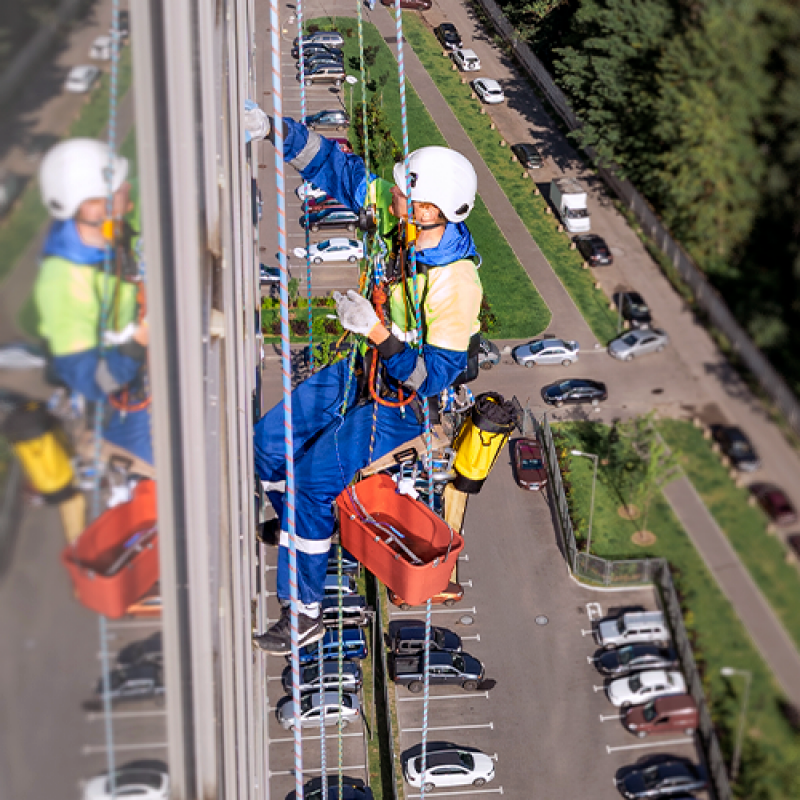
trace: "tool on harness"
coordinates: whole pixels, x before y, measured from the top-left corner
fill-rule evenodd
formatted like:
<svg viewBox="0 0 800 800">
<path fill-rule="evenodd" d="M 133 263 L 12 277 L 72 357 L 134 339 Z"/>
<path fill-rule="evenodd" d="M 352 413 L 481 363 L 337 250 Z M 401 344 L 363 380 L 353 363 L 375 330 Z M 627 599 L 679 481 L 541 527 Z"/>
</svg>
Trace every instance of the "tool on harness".
<svg viewBox="0 0 800 800">
<path fill-rule="evenodd" d="M 454 443 L 457 453 L 454 465 L 456 476 L 453 484 L 455 489 L 467 493 L 474 494 L 480 491 L 499 454 L 517 423 L 517 414 L 513 402 L 507 401 L 499 393 L 489 392 L 477 396 L 469 419 L 462 426 Z"/>
<path fill-rule="evenodd" d="M 367 233 L 371 233 L 377 231 L 377 212 L 374 205 L 359 208 L 358 229 Z"/>
</svg>

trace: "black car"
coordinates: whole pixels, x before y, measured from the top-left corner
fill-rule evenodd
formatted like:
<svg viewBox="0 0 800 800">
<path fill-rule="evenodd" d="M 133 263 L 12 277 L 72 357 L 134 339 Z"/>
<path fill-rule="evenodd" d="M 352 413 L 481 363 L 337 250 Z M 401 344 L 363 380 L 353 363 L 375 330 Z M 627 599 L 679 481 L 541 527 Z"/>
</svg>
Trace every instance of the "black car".
<svg viewBox="0 0 800 800">
<path fill-rule="evenodd" d="M 755 471 L 760 468 L 760 460 L 754 448 L 746 434 L 738 426 L 714 425 L 711 429 L 714 441 L 718 443 L 723 454 L 727 456 L 735 468 L 741 471 L 750 472 Z"/>
<path fill-rule="evenodd" d="M 526 169 L 537 169 L 542 167 L 544 163 L 544 159 L 536 146 L 531 143 L 521 143 L 512 145 L 511 150 L 518 160 L 521 165 Z"/>
<path fill-rule="evenodd" d="M 456 28 L 452 23 L 445 22 L 434 28 L 434 32 L 437 38 L 445 49 L 452 50 L 462 49 L 462 40 Z"/>
<path fill-rule="evenodd" d="M 361 666 L 357 662 L 344 660 L 340 668 L 337 660 L 322 662 L 322 676 L 320 677 L 320 663 L 310 664 L 300 668 L 300 682 L 299 686 L 301 693 L 313 691 L 320 691 L 337 690 L 341 684 L 343 691 L 356 692 L 361 688 L 363 681 L 363 674 Z M 283 687 L 287 694 L 292 694 L 292 675 L 293 669 L 290 664 L 283 671 L 281 678 Z"/>
<path fill-rule="evenodd" d="M 316 65 L 305 72 L 304 81 L 306 86 L 310 86 L 317 83 L 330 83 L 338 87 L 344 82 L 346 75 L 343 65 L 326 63 Z M 299 71 L 297 75 L 298 81 L 300 77 Z"/>
<path fill-rule="evenodd" d="M 395 633 L 392 642 L 392 651 L 398 655 L 414 655 L 423 651 L 425 642 L 425 627 L 420 625 L 400 627 Z M 446 628 L 431 626 L 431 639 L 430 646 L 432 650 L 451 652 L 458 652 L 462 650 L 461 637 Z"/>
<path fill-rule="evenodd" d="M 704 790 L 708 782 L 701 768 L 682 759 L 667 757 L 654 763 L 639 767 L 634 767 L 621 771 L 622 773 L 617 779 L 617 788 L 624 797 L 633 800 L 647 800 L 651 798 L 671 798 L 686 797 L 688 793 Z"/>
<path fill-rule="evenodd" d="M 330 627 L 338 627 L 340 613 L 342 620 L 343 627 L 362 627 L 368 625 L 374 617 L 374 610 L 368 605 L 365 597 L 358 594 L 340 597 L 325 597 L 321 604 L 321 618 L 324 625 Z"/>
<path fill-rule="evenodd" d="M 162 635 L 160 631 L 144 639 L 133 642 L 127 645 L 120 650 L 117 656 L 117 664 L 121 667 L 127 667 L 144 662 L 152 662 L 158 664 L 163 663 L 163 650 Z"/>
<path fill-rule="evenodd" d="M 588 403 L 595 405 L 607 399 L 607 389 L 604 383 L 588 379 L 569 379 L 548 385 L 542 388 L 541 392 L 544 402 L 552 405 L 561 406 L 567 403 L 573 404 Z"/>
<path fill-rule="evenodd" d="M 344 68 L 343 60 L 332 55 L 323 53 L 315 53 L 305 57 L 302 63 L 305 71 L 308 72 L 315 69 L 320 66 L 327 65 Z M 298 73 L 302 62 L 298 61 L 296 67 Z"/>
<path fill-rule="evenodd" d="M 607 244 L 603 238 L 595 234 L 578 235 L 574 239 L 577 248 L 586 261 L 592 266 L 607 266 L 613 264 L 613 257 Z"/>
<path fill-rule="evenodd" d="M 324 110 L 311 115 L 306 118 L 306 126 L 312 129 L 331 129 L 342 130 L 348 128 L 350 123 L 349 117 L 345 111 L 341 110 Z"/>
<path fill-rule="evenodd" d="M 276 267 L 267 266 L 262 263 L 260 266 L 260 286 L 266 286 L 278 285 L 280 282 L 280 269 Z"/>
<path fill-rule="evenodd" d="M 667 670 L 677 666 L 677 656 L 674 650 L 670 648 L 660 648 L 654 645 L 646 644 L 628 645 L 619 648 L 603 651 L 595 659 L 595 665 L 602 674 L 617 677 L 624 676 L 637 671 L 653 669 Z"/>
<path fill-rule="evenodd" d="M 336 574 L 338 569 L 339 551 L 341 552 L 342 571 L 347 574 L 357 575 L 360 566 L 358 560 L 343 548 L 336 546 L 331 548 L 326 571 L 329 574 Z M 349 344 L 347 350 L 342 352 L 349 351 Z"/>
<path fill-rule="evenodd" d="M 341 796 L 342 800 L 373 800 L 373 791 L 362 780 L 343 776 Z M 310 779 L 303 787 L 303 792 L 305 800 L 323 800 L 323 786 L 322 777 Z M 328 787 L 327 800 L 339 800 L 339 778 L 336 774 L 328 776 L 327 783 Z M 295 800 L 296 792 L 292 791 L 285 800 Z"/>
<path fill-rule="evenodd" d="M 354 231 L 359 219 L 358 214 L 346 208 L 324 208 L 320 210 L 307 215 L 308 226 L 310 230 L 316 232 L 322 229 L 333 228 L 345 228 L 349 231 Z M 299 224 L 303 227 L 306 223 L 306 217 L 299 217 Z"/>
<path fill-rule="evenodd" d="M 164 692 L 163 669 L 160 664 L 152 662 L 142 662 L 126 667 L 116 668 L 109 673 L 108 699 L 113 703 L 125 701 L 135 701 L 151 699 L 161 700 Z M 101 677 L 97 684 L 95 692 L 98 701 L 102 703 L 106 699 L 105 682 Z"/>
<path fill-rule="evenodd" d="M 304 58 L 308 58 L 311 54 L 323 54 L 328 55 L 342 61 L 344 57 L 343 51 L 339 48 L 332 46 L 319 43 L 309 43 L 304 44 L 303 51 Z M 295 46 L 292 50 L 292 58 L 299 59 L 299 47 Z"/>
<path fill-rule="evenodd" d="M 614 296 L 615 303 L 620 310 L 622 317 L 636 327 L 646 327 L 650 325 L 652 321 L 652 317 L 649 307 L 640 293 L 633 291 L 618 292 Z"/>
</svg>

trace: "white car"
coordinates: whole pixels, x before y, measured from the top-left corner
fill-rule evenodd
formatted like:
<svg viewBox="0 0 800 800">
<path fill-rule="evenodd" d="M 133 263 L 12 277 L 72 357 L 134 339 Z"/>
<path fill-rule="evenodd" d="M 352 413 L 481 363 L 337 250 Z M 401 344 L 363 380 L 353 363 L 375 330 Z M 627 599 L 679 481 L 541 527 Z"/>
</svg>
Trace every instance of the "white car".
<svg viewBox="0 0 800 800">
<path fill-rule="evenodd" d="M 578 341 L 555 339 L 544 339 L 540 340 L 534 340 L 518 346 L 512 350 L 512 356 L 518 364 L 529 368 L 539 365 L 557 365 L 568 366 L 578 360 L 579 346 Z"/>
<path fill-rule="evenodd" d="M 115 771 L 115 784 L 113 797 L 118 798 L 130 798 L 134 800 L 169 800 L 169 775 L 164 771 L 150 767 L 123 767 Z M 84 787 L 84 800 L 111 800 L 112 796 L 111 782 L 108 775 L 104 774 L 89 780 Z"/>
<path fill-rule="evenodd" d="M 326 197 L 328 193 L 308 182 L 304 182 L 299 185 L 295 191 L 297 198 L 302 202 L 308 199 L 318 200 Z"/>
<path fill-rule="evenodd" d="M 363 244 L 356 240 L 344 238 L 333 238 L 311 245 L 309 249 L 309 257 L 312 263 L 317 264 L 324 262 L 341 262 L 345 261 L 353 263 L 364 257 Z M 294 248 L 294 254 L 297 258 L 306 260 L 306 248 Z"/>
<path fill-rule="evenodd" d="M 98 36 L 93 42 L 90 48 L 89 57 L 96 60 L 109 61 L 112 56 L 112 37 L 110 36 Z"/>
<path fill-rule="evenodd" d="M 356 694 L 349 692 L 343 692 L 340 707 L 338 691 L 326 691 L 307 694 L 302 696 L 300 702 L 300 712 L 296 715 L 293 701 L 290 695 L 278 708 L 275 715 L 284 729 L 293 729 L 297 724 L 301 727 L 318 727 L 322 716 L 325 726 L 338 724 L 341 715 L 343 726 L 357 719 L 360 715 L 360 703 Z"/>
<path fill-rule="evenodd" d="M 477 71 L 481 69 L 481 63 L 476 53 L 470 49 L 459 49 L 450 54 L 458 69 L 462 71 Z"/>
<path fill-rule="evenodd" d="M 421 775 L 422 765 L 422 754 L 408 758 L 404 765 L 405 778 L 412 787 L 420 788 L 423 784 L 426 792 L 441 787 L 453 787 L 469 785 L 480 787 L 495 778 L 494 761 L 487 755 L 479 751 L 465 749 L 447 745 L 435 745 L 427 748 L 425 773 Z"/>
<path fill-rule="evenodd" d="M 72 67 L 65 81 L 64 86 L 65 91 L 73 93 L 85 93 L 89 91 L 100 75 L 100 70 L 96 67 L 92 65 L 82 65 Z"/>
<path fill-rule="evenodd" d="M 619 360 L 630 361 L 639 356 L 662 351 L 669 343 L 669 338 L 663 330 L 656 328 L 638 328 L 628 332 L 610 342 L 607 349 L 609 355 Z"/>
<path fill-rule="evenodd" d="M 607 687 L 607 695 L 612 704 L 617 707 L 642 704 L 656 697 L 686 693 L 687 689 L 683 675 L 678 671 L 649 670 L 611 681 Z"/>
<path fill-rule="evenodd" d="M 480 78 L 472 81 L 472 86 L 475 92 L 483 103 L 490 104 L 498 104 L 505 101 L 505 97 L 502 89 L 500 85 L 496 80 L 487 78 Z"/>
</svg>

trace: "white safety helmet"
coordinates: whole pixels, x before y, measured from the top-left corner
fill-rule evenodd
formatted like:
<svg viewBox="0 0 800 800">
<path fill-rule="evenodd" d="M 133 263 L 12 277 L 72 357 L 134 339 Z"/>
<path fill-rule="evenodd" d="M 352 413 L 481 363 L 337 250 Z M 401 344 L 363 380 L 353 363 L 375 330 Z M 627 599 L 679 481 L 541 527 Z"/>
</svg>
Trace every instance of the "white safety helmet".
<svg viewBox="0 0 800 800">
<path fill-rule="evenodd" d="M 409 165 L 410 187 L 406 188 L 405 166 L 403 162 L 395 164 L 393 172 L 395 183 L 411 201 L 428 202 L 436 205 L 450 222 L 461 222 L 468 216 L 474 205 L 477 188 L 477 175 L 470 161 L 463 155 L 451 149 L 438 146 L 427 146 L 414 151 L 409 155 Z"/>
<path fill-rule="evenodd" d="M 109 147 L 105 142 L 84 138 L 76 138 L 61 142 L 50 149 L 42 160 L 39 171 L 39 182 L 43 202 L 51 216 L 58 220 L 68 220 L 74 216 L 83 202 L 90 199 L 107 197 L 108 191 Z M 128 159 L 115 154 L 112 165 L 111 190 L 115 193 L 126 179 L 128 171 Z"/>
</svg>

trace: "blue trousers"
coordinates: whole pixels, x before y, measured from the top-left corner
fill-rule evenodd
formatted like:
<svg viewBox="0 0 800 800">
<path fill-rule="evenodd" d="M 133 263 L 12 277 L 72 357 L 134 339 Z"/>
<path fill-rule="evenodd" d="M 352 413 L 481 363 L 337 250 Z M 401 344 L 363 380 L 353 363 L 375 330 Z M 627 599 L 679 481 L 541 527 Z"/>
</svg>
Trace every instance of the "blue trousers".
<svg viewBox="0 0 800 800">
<path fill-rule="evenodd" d="M 322 370 L 299 385 L 292 393 L 292 419 L 295 474 L 295 518 L 299 599 L 304 604 L 321 602 L 324 592 L 324 583 L 331 540 L 335 525 L 333 506 L 335 498 L 350 482 L 358 470 L 422 433 L 423 428 L 411 410 L 387 407 L 371 402 L 355 405 L 355 379 L 347 386 L 348 363 L 344 360 Z M 284 431 L 284 405 L 281 401 L 254 425 L 255 472 L 262 481 L 282 481 L 286 476 Z M 279 599 L 286 602 L 290 598 L 288 548 L 282 544 L 279 551 L 277 589 Z M 268 496 L 281 520 L 283 532 L 288 529 L 284 496 L 272 491 Z M 348 403 L 344 417 L 340 412 L 346 392 Z M 374 447 L 370 448 L 373 432 L 373 418 L 375 429 Z"/>
<path fill-rule="evenodd" d="M 150 414 L 150 409 L 146 408 L 138 411 L 123 413 L 115 408 L 103 428 L 102 434 L 103 438 L 112 444 L 119 446 L 151 465 L 154 463 L 152 445 Z"/>
</svg>

